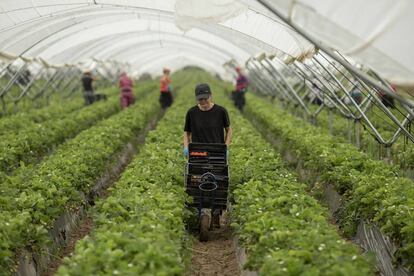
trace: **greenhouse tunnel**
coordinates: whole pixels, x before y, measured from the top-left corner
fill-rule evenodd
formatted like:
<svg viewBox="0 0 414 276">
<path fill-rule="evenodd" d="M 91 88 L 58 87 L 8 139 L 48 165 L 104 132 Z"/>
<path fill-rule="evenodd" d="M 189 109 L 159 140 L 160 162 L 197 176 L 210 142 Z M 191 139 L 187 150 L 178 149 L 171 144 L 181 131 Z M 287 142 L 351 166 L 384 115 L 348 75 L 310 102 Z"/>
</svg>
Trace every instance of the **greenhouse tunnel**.
<svg viewBox="0 0 414 276">
<path fill-rule="evenodd" d="M 321 128 L 335 140 L 366 155 L 362 157 L 354 155 L 342 163 L 334 160 L 323 168 L 333 173 L 345 168 L 345 163 L 359 163 L 345 172 L 350 179 L 347 185 L 357 187 L 354 172 L 365 170 L 372 174 L 380 170 L 373 164 L 365 164 L 363 159 L 379 161 L 391 172 L 386 176 L 360 182 L 383 182 L 387 189 L 404 193 L 404 199 L 394 200 L 403 206 L 398 211 L 408 215 L 401 224 L 387 218 L 392 212 L 386 203 L 375 203 L 375 212 L 381 212 L 379 216 L 367 217 L 357 215 L 359 224 L 351 239 L 364 251 L 374 252 L 375 272 L 384 275 L 414 275 L 414 182 L 414 131 L 412 125 L 414 117 L 414 37 L 411 29 L 414 24 L 414 2 L 409 0 L 348 0 L 151 0 L 1 0 L 0 5 L 0 135 L 3 140 L 0 151 L 11 152 L 0 156 L 0 177 L 2 193 L 7 193 L 9 182 L 32 162 L 47 162 L 46 155 L 52 156 L 59 143 L 76 138 L 99 120 L 90 115 L 88 124 L 70 134 L 60 134 L 61 138 L 39 150 L 44 156 L 37 156 L 22 139 L 30 158 L 6 140 L 15 140 L 16 145 L 26 133 L 24 129 L 28 115 L 18 115 L 34 110 L 39 110 L 32 128 L 39 132 L 50 131 L 40 122 L 47 116 L 57 116 L 65 111 L 46 111 L 56 102 L 69 104 L 82 96 L 82 84 L 80 80 L 84 72 L 90 72 L 96 77 L 95 86 L 101 92 L 117 84 L 120 74 L 124 71 L 138 83 L 158 79 L 166 67 L 173 73 L 189 69 L 201 68 L 217 81 L 224 92 L 228 94 L 240 68 L 248 78 L 247 108 L 242 114 L 267 139 L 274 129 L 265 121 L 279 114 L 289 114 L 307 126 Z M 13 264 L 11 269 L 0 268 L 0 275 L 43 275 L 44 269 L 40 263 L 48 263 L 43 259 L 35 261 L 8 245 L 12 230 L 0 234 L 1 266 Z M 240 265 L 239 271 L 264 275 L 272 271 L 270 264 L 261 266 L 250 260 L 247 253 L 248 264 L 246 269 Z M 338 189 L 338 194 L 325 201 L 340 201 L 350 209 L 356 201 L 349 200 L 353 193 Z M 263 101 L 277 108 L 262 117 L 256 109 L 265 106 L 249 107 L 249 103 Z M 314 148 L 320 158 L 325 158 L 331 148 L 341 149 L 342 145 Z M 328 205 L 333 217 L 339 214 L 338 224 L 341 231 L 346 232 L 342 217 L 341 208 L 332 210 Z M 317 162 L 310 157 L 295 164 L 304 167 Z M 115 117 L 107 108 L 98 119 Z M 3 224 L 8 227 L 12 216 L 5 211 Z M 336 180 L 321 176 L 312 183 L 327 182 Z M 375 191 L 382 196 L 388 197 L 380 184 Z M 72 272 L 104 275 L 109 272 L 81 272 Z M 388 186 L 386 177 L 392 178 L 394 187 Z M 73 275 L 62 268 L 59 275 Z M 278 148 L 278 141 L 270 139 L 269 143 Z M 287 273 L 273 275 L 302 275 L 302 273 Z M 300 149 L 291 148 L 300 158 Z M 187 86 L 183 83 L 177 86 L 178 90 Z M 301 129 L 299 123 L 290 127 Z M 287 135 L 285 130 L 280 130 L 280 135 Z M 175 276 L 182 273 L 169 271 Z"/>
</svg>

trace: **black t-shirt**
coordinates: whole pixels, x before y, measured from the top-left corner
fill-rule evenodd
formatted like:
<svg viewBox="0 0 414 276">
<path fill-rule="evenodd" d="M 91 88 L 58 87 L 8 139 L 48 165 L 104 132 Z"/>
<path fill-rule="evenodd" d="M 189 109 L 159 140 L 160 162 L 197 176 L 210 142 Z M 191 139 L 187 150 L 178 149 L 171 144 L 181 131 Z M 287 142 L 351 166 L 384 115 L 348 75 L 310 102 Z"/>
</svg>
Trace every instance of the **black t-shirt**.
<svg viewBox="0 0 414 276">
<path fill-rule="evenodd" d="M 84 90 L 87 91 L 93 91 L 92 85 L 92 81 L 93 81 L 92 77 L 88 76 L 83 76 L 82 78 L 82 82 Z"/>
<path fill-rule="evenodd" d="M 227 111 L 224 107 L 215 104 L 210 110 L 206 111 L 201 111 L 197 105 L 189 109 L 186 116 L 184 131 L 191 132 L 191 142 L 208 143 L 224 143 L 224 128 L 230 127 L 230 122 L 229 117 Z"/>
</svg>

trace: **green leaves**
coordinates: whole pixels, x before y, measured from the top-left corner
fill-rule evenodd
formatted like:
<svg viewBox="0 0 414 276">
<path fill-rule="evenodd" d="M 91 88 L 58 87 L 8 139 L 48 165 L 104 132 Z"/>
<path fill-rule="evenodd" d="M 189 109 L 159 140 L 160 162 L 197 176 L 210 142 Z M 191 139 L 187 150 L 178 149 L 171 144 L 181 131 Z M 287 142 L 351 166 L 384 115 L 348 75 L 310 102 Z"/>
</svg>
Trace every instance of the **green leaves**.
<svg viewBox="0 0 414 276">
<path fill-rule="evenodd" d="M 39 123 L 30 123 L 17 131 L 11 131 L 1 137 L 0 146 L 0 170 L 6 173 L 10 173 L 17 168 L 23 163 L 29 163 L 34 162 L 42 156 L 48 153 L 55 146 L 63 142 L 64 140 L 72 137 L 81 131 L 89 127 L 101 119 L 109 116 L 120 110 L 118 100 L 113 96 L 106 102 L 100 102 L 82 109 L 78 112 L 56 119 L 52 119 Z"/>
<path fill-rule="evenodd" d="M 295 176 L 284 165 L 280 157 L 260 135 L 255 128 L 228 104 L 226 107 L 230 110 L 235 136 L 231 149 L 231 177 L 234 193 L 233 218 L 235 222 L 232 224 L 241 243 L 246 249 L 248 257 L 246 268 L 257 271 L 262 275 L 371 275 L 373 270 L 370 261 L 361 255 L 357 247 L 342 240 L 336 230 L 328 221 L 328 211 L 307 193 L 307 185 L 298 182 Z M 292 126 L 287 129 L 277 129 L 278 132 L 292 133 Z M 270 113 L 263 112 L 264 116 L 259 119 L 270 118 Z M 318 150 L 317 154 L 326 155 L 327 150 Z M 298 135 L 302 142 L 307 138 L 303 135 Z M 258 106 L 258 113 L 264 110 L 262 106 Z M 297 151 L 298 155 L 302 157 L 302 151 Z M 268 124 L 269 129 L 274 129 L 271 124 Z M 224 102 L 225 98 L 220 97 L 220 101 Z M 305 158 L 309 163 L 313 160 Z M 283 125 L 288 128 L 288 123 Z M 283 117 L 282 122 L 287 121 Z"/>
<path fill-rule="evenodd" d="M 414 233 L 402 232 L 402 228 L 414 225 L 414 220 L 411 212 L 403 210 L 414 210 L 414 202 L 410 199 L 414 198 L 414 184 L 411 180 L 397 176 L 396 168 L 388 166 L 382 162 L 370 159 L 366 154 L 359 151 L 354 147 L 340 141 L 317 128 L 281 110 L 257 97 L 249 95 L 246 111 L 262 123 L 280 142 L 282 147 L 295 152 L 304 162 L 306 168 L 318 174 L 323 182 L 334 185 L 337 192 L 341 194 L 345 200 L 344 204 L 338 215 L 342 230 L 348 235 L 353 235 L 360 219 L 377 223 L 385 234 L 389 235 L 400 247 L 396 256 L 404 256 L 403 263 L 409 267 L 414 268 L 414 250 L 407 250 L 413 246 L 413 238 Z"/>
<path fill-rule="evenodd" d="M 65 102 L 63 106 L 61 102 L 56 102 L 45 107 L 40 109 L 32 109 L 27 111 L 23 111 L 11 116 L 5 117 L 0 119 L 0 135 L 8 134 L 12 132 L 16 132 L 27 127 L 29 125 L 43 122 L 47 120 L 55 120 L 64 117 L 69 113 L 79 110 L 83 105 L 83 101 L 78 98 L 73 100 Z"/>
<path fill-rule="evenodd" d="M 11 192 L 2 197 L 2 211 L 0 215 L 0 221 L 4 224 L 8 223 L 10 227 L 0 228 L 0 251 L 8 252 L 7 255 L 13 255 L 18 249 L 29 245 L 40 247 L 46 243 L 49 239 L 47 231 L 58 217 L 66 211 L 77 207 L 83 202 L 82 193 L 87 194 L 97 180 L 113 163 L 112 159 L 120 149 L 133 139 L 138 132 L 144 129 L 149 122 L 159 111 L 158 101 L 155 92 L 129 108 L 111 117 L 84 131 L 58 148 L 54 153 L 46 158 L 39 166 L 25 170 L 21 169 L 17 175 L 9 178 L 10 182 L 3 182 L 0 187 Z M 0 259 L 0 267 L 12 267 L 13 263 L 11 259 Z M 21 218 L 21 214 L 25 214 L 23 223 L 18 223 L 12 219 L 16 216 Z M 29 174 L 30 178 L 25 177 Z M 96 111 L 101 107 L 97 107 Z"/>
<path fill-rule="evenodd" d="M 188 108 L 191 104 L 192 87 L 186 85 L 179 93 L 174 105 L 169 109 L 154 131 L 148 134 L 145 145 L 124 172 L 119 180 L 110 190 L 110 196 L 97 202 L 92 211 L 95 227 L 90 237 L 78 242 L 73 256 L 65 259 L 64 265 L 58 270 L 58 275 L 184 275 L 184 262 L 182 257 L 187 239 L 183 220 L 187 213 L 184 205 L 187 197 L 183 185 L 183 172 L 185 161 L 181 153 L 182 129 L 183 119 Z"/>
</svg>

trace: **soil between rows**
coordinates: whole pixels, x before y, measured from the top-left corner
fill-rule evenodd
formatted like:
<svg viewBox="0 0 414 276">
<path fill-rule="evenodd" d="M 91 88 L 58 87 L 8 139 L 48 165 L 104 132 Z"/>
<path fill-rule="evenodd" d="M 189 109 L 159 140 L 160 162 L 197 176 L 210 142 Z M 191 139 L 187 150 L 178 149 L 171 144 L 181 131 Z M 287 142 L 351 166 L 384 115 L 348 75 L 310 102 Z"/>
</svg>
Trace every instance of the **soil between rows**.
<svg viewBox="0 0 414 276">
<path fill-rule="evenodd" d="M 209 233 L 209 240 L 206 242 L 200 242 L 197 237 L 195 237 L 191 251 L 192 254 L 190 267 L 187 276 L 212 276 L 216 275 L 225 276 L 236 276 L 240 274 L 236 253 L 236 249 L 233 240 L 233 234 L 229 225 L 228 213 L 224 212 L 220 221 L 220 228 L 213 229 Z"/>
</svg>

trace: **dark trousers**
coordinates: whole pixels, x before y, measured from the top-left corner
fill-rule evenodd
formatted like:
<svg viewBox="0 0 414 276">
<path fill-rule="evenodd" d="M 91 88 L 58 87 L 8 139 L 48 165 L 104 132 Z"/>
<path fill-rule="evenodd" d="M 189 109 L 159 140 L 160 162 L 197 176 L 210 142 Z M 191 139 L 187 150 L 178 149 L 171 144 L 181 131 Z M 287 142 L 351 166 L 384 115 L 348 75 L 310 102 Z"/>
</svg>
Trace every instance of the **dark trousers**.
<svg viewBox="0 0 414 276">
<path fill-rule="evenodd" d="M 232 93 L 232 97 L 235 105 L 238 109 L 242 111 L 245 104 L 245 92 L 243 91 L 233 91 Z"/>
<path fill-rule="evenodd" d="M 172 105 L 173 101 L 173 98 L 171 92 L 167 91 L 161 91 L 159 101 L 161 105 L 162 108 L 166 108 Z"/>
<path fill-rule="evenodd" d="M 94 91 L 85 91 L 84 94 L 85 105 L 89 105 L 93 103 L 95 100 L 95 96 L 93 92 Z"/>
</svg>

